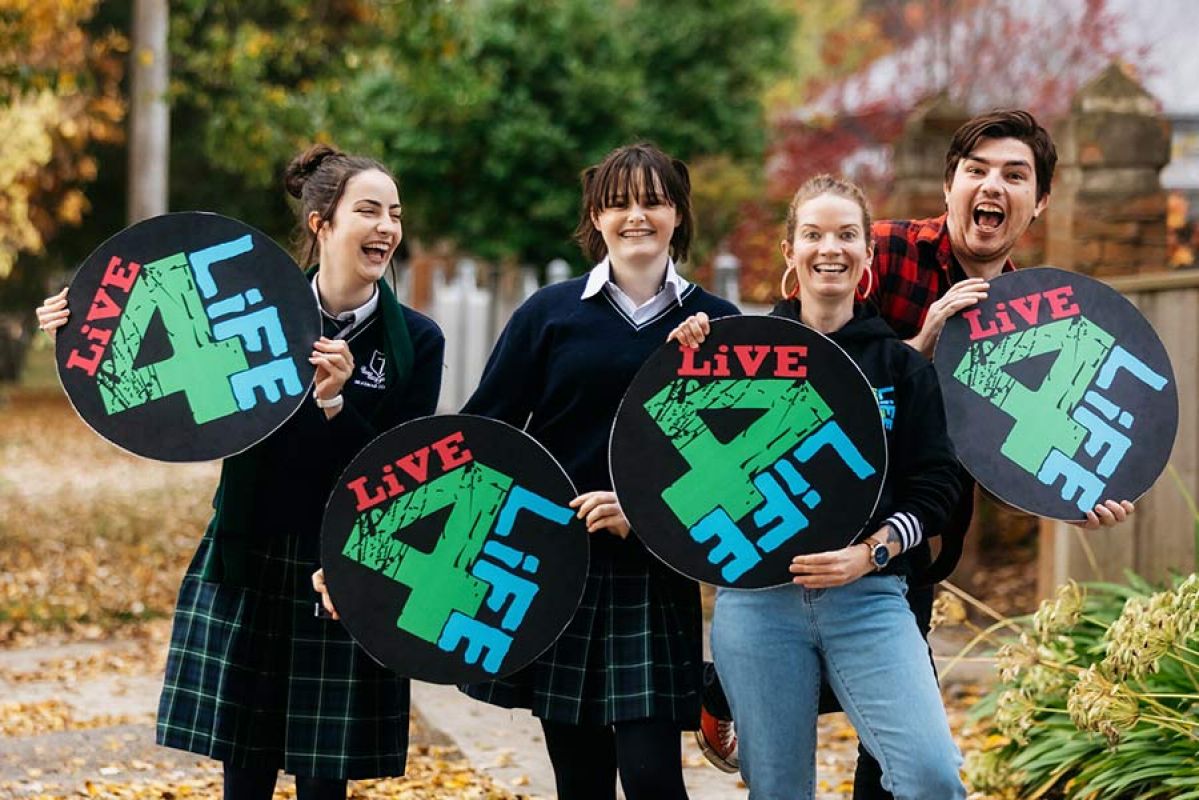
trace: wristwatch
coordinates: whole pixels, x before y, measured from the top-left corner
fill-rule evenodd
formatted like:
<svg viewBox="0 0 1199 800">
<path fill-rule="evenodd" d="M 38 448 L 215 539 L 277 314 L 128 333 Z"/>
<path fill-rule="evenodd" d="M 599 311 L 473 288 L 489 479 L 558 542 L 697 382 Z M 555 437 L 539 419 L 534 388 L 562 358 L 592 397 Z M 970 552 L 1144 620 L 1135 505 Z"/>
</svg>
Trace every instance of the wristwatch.
<svg viewBox="0 0 1199 800">
<path fill-rule="evenodd" d="M 876 572 L 885 568 L 889 563 L 892 557 L 889 549 L 886 543 L 876 538 L 872 535 L 862 542 L 868 547 L 870 563 Z"/>
</svg>

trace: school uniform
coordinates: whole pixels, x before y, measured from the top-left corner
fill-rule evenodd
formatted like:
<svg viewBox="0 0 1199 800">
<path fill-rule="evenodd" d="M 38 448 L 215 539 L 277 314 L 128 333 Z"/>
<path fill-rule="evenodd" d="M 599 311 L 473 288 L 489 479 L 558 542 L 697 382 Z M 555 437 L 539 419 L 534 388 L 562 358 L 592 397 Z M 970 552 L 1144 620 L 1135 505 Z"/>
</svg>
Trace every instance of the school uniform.
<svg viewBox="0 0 1199 800">
<path fill-rule="evenodd" d="M 312 778 L 349 779 L 399 775 L 404 773 L 408 735 L 409 683 L 378 664 L 354 643 L 340 622 L 315 617 L 311 574 L 320 567 L 319 536 L 324 507 L 332 487 L 351 459 L 373 438 L 397 424 L 435 412 L 443 367 L 444 338 L 434 321 L 398 303 L 390 289 L 381 281 L 371 302 L 338 320 L 323 313 L 324 334 L 346 339 L 356 366 L 342 390 L 345 405 L 331 421 L 309 398 L 276 432 L 246 451 L 225 460 L 214 502 L 214 515 L 183 580 L 176 610 L 157 722 L 157 743 L 201 754 L 240 767 L 272 767 Z"/>
<path fill-rule="evenodd" d="M 514 313 L 493 351 L 478 388 L 462 411 L 498 419 L 522 428 L 544 445 L 568 473 L 578 493 L 612 489 L 607 460 L 609 435 L 620 402 L 635 373 L 680 322 L 701 310 L 714 319 L 740 313 L 735 306 L 680 278 L 669 263 L 663 287 L 654 300 L 638 309 L 612 281 L 607 259 L 585 276 L 541 289 Z M 501 706 L 530 708 L 539 719 L 576 725 L 605 725 L 643 719 L 671 721 L 686 729 L 698 726 L 702 669 L 702 618 L 698 585 L 668 568 L 646 550 L 634 529 L 625 540 L 603 530 L 589 535 L 590 563 L 581 603 L 560 638 L 532 664 L 506 679 L 463 687 L 470 696 Z"/>
</svg>

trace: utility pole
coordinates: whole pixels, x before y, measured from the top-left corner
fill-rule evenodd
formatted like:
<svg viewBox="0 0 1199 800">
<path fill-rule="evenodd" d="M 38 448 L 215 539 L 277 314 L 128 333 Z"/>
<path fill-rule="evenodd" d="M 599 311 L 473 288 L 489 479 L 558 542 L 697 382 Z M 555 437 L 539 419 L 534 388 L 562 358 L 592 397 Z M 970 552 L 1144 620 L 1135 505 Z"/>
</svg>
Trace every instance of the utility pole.
<svg viewBox="0 0 1199 800">
<path fill-rule="evenodd" d="M 167 100 L 169 70 L 168 41 L 168 0 L 134 0 L 133 43 L 130 57 L 131 67 L 131 98 L 127 180 L 128 188 L 128 225 L 168 211 L 169 112 Z"/>
</svg>

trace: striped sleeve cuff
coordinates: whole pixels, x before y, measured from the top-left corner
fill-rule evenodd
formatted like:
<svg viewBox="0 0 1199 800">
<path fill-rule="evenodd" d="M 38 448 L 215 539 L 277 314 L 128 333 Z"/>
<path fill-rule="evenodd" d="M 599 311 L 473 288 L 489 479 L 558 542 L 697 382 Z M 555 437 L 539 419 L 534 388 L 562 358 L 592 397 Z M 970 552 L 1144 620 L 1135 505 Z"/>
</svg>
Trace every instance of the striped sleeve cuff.
<svg viewBox="0 0 1199 800">
<path fill-rule="evenodd" d="M 916 516 L 908 512 L 897 512 L 885 519 L 885 524 L 890 524 L 899 535 L 901 546 L 901 552 L 905 552 L 917 546 L 923 540 L 923 526 Z"/>
</svg>

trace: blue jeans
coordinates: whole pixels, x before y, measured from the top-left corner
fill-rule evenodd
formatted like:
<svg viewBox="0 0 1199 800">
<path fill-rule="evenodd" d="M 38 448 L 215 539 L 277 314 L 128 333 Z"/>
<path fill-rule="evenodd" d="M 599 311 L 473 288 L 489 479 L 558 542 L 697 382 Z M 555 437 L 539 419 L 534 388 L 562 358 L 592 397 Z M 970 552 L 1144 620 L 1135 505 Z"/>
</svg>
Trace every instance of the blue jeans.
<svg viewBox="0 0 1199 800">
<path fill-rule="evenodd" d="M 883 786 L 899 800 L 961 800 L 967 795 L 958 773 L 962 758 L 951 734 L 928 651 L 905 597 L 906 581 L 894 575 L 869 575 L 845 586 L 814 591 L 791 585 L 761 591 L 718 589 L 712 629 L 713 655 L 736 721 L 741 767 L 753 800 L 777 800 L 814 797 L 817 711 L 821 677 L 825 676 L 857 731 L 861 741 L 883 768 Z"/>
</svg>

